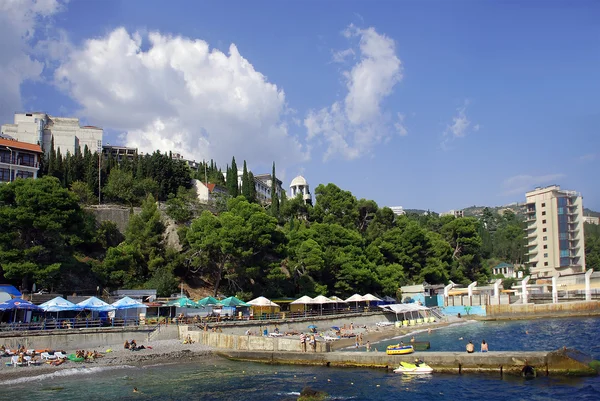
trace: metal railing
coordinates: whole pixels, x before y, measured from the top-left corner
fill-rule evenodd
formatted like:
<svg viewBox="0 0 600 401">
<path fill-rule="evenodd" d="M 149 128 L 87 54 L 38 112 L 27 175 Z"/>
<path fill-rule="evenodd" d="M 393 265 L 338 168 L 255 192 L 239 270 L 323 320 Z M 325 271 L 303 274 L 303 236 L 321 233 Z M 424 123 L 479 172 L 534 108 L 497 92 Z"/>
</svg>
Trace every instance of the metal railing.
<svg viewBox="0 0 600 401">
<path fill-rule="evenodd" d="M 25 323 L 21 322 L 9 323 L 4 323 L 0 324 L 0 332 L 21 331 L 35 331 L 58 330 L 76 330 L 89 328 L 116 327 L 138 326 L 140 322 L 138 318 L 124 319 L 89 319 L 68 318 L 64 319 L 47 319 L 42 321 Z"/>
</svg>

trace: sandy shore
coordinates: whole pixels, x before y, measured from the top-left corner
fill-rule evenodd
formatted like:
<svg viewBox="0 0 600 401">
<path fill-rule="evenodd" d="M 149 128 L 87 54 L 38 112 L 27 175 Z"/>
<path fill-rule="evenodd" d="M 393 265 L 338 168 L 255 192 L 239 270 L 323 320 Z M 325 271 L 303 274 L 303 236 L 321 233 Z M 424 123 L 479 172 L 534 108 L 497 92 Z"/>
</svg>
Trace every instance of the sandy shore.
<svg viewBox="0 0 600 401">
<path fill-rule="evenodd" d="M 76 362 L 68 361 L 58 366 L 52 366 L 45 363 L 38 366 L 30 366 L 18 367 L 8 366 L 4 363 L 11 361 L 8 357 L 1 357 L 2 366 L 0 368 L 0 385 L 5 382 L 24 377 L 31 377 L 56 372 L 64 369 L 100 367 L 105 366 L 120 366 L 124 365 L 135 366 L 143 366 L 156 364 L 173 363 L 179 361 L 190 362 L 196 360 L 205 360 L 213 354 L 213 348 L 199 344 L 184 344 L 179 340 L 162 340 L 142 344 L 153 348 L 136 351 L 131 351 L 123 348 L 123 344 L 115 344 L 102 349 L 96 348 L 98 352 L 103 352 L 104 357 L 88 362 Z M 64 350 L 69 354 L 76 350 Z M 105 352 L 111 348 L 112 352 Z"/>
</svg>

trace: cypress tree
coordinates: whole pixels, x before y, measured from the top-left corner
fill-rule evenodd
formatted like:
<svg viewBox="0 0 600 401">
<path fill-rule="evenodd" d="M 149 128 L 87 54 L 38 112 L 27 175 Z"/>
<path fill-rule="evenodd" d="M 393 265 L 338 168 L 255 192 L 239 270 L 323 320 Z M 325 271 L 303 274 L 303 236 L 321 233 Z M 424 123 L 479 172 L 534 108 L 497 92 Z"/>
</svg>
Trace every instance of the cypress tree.
<svg viewBox="0 0 600 401">
<path fill-rule="evenodd" d="M 249 178 L 246 161 L 244 160 L 243 166 L 242 185 L 242 194 L 249 202 L 250 200 L 250 183 Z"/>
<path fill-rule="evenodd" d="M 237 166 L 235 161 L 235 157 L 233 157 L 231 167 L 227 167 L 226 181 L 226 185 L 229 195 L 233 197 L 237 197 L 239 193 L 238 181 L 237 176 Z"/>
<path fill-rule="evenodd" d="M 273 162 L 271 182 L 271 210 L 272 216 L 279 218 L 279 199 L 277 193 L 277 181 L 275 171 L 275 163 Z"/>
<path fill-rule="evenodd" d="M 248 201 L 251 202 L 257 202 L 256 189 L 254 176 L 251 170 L 248 174 L 249 188 L 249 194 Z"/>
</svg>

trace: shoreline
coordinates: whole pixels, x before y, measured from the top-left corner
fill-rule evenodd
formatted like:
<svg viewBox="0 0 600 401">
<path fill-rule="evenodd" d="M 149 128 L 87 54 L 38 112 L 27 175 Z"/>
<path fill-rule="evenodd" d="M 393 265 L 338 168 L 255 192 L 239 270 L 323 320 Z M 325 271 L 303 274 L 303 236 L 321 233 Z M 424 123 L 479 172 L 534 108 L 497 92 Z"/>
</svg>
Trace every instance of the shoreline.
<svg viewBox="0 0 600 401">
<path fill-rule="evenodd" d="M 146 344 L 153 348 L 135 351 L 123 349 L 123 344 L 114 345 L 105 347 L 105 351 L 112 348 L 113 352 L 103 353 L 103 357 L 87 362 L 76 362 L 68 361 L 58 366 L 54 366 L 44 363 L 38 366 L 30 366 L 16 367 L 4 365 L 11 360 L 7 357 L 1 357 L 2 366 L 0 368 L 0 385 L 9 385 L 13 382 L 30 380 L 40 376 L 45 376 L 68 370 L 80 370 L 83 375 L 87 369 L 114 367 L 118 368 L 135 367 L 139 368 L 154 365 L 165 365 L 176 363 L 202 361 L 215 356 L 214 348 L 198 344 L 183 344 L 178 340 L 161 340 Z"/>
</svg>

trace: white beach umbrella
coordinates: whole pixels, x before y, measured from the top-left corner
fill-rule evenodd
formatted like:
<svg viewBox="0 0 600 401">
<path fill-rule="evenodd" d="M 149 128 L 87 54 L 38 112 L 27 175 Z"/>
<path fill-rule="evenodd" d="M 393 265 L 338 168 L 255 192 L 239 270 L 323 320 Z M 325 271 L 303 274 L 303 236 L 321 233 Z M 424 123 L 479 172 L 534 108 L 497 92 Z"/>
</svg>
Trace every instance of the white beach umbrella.
<svg viewBox="0 0 600 401">
<path fill-rule="evenodd" d="M 362 296 L 358 294 L 355 294 L 350 297 L 346 299 L 346 302 L 355 302 L 356 304 L 356 308 L 358 308 L 358 302 L 363 302 L 364 300 Z"/>
<path fill-rule="evenodd" d="M 376 297 L 369 293 L 363 296 L 363 300 L 365 301 L 372 302 L 381 302 L 382 300 L 380 298 Z"/>
<path fill-rule="evenodd" d="M 269 308 L 269 312 L 270 314 L 270 309 L 274 307 L 279 308 L 280 306 L 263 296 L 259 297 L 247 302 L 247 304 L 248 304 L 255 307 L 259 307 L 261 313 L 262 315 L 262 309 L 263 307 L 267 307 Z"/>
<path fill-rule="evenodd" d="M 335 301 L 333 301 L 326 297 L 322 295 L 319 295 L 313 299 L 313 301 L 315 304 L 319 304 L 321 307 L 321 313 L 322 315 L 323 308 L 323 304 L 335 303 Z"/>
<path fill-rule="evenodd" d="M 306 316 L 306 305 L 310 304 L 314 304 L 314 302 L 312 298 L 308 296 L 305 295 L 296 300 L 290 303 L 294 305 L 300 304 L 304 305 L 304 310 Z"/>
</svg>

